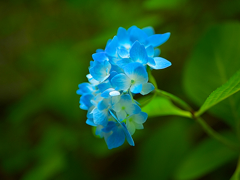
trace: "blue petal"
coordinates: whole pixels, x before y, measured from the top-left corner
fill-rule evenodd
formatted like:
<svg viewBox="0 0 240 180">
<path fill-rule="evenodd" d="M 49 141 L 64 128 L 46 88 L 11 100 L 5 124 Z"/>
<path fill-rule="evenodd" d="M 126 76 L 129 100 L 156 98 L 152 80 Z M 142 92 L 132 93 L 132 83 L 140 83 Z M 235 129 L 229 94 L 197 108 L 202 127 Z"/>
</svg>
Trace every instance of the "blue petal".
<svg viewBox="0 0 240 180">
<path fill-rule="evenodd" d="M 97 108 L 101 111 L 108 108 L 110 105 L 110 100 L 108 99 L 103 99 L 103 100 L 99 102 Z"/>
<path fill-rule="evenodd" d="M 136 27 L 131 28 L 130 35 L 130 40 L 133 42 L 138 41 L 142 43 L 143 44 L 145 43 L 148 36 L 144 31 L 135 26 Z"/>
<path fill-rule="evenodd" d="M 111 97 L 112 96 L 116 96 L 120 95 L 120 92 L 118 91 L 114 91 L 116 90 L 112 91 L 109 93 Z"/>
<path fill-rule="evenodd" d="M 125 94 L 123 95 L 122 95 L 119 103 L 123 106 L 125 107 L 129 105 L 130 104 L 132 104 L 132 100 L 130 95 L 129 94 Z"/>
<path fill-rule="evenodd" d="M 153 28 L 154 27 L 149 26 L 142 29 L 148 36 L 154 35 L 152 34 L 155 34 L 155 32 Z"/>
<path fill-rule="evenodd" d="M 106 110 L 101 111 L 97 108 L 96 107 L 93 111 L 93 122 L 97 125 L 99 125 L 106 126 L 108 122 L 108 111 Z"/>
<path fill-rule="evenodd" d="M 147 47 L 146 50 L 148 57 L 154 57 L 154 50 L 153 45 L 152 47 L 151 45 Z"/>
<path fill-rule="evenodd" d="M 120 44 L 128 48 L 130 48 L 131 44 L 127 30 L 121 27 L 119 27 L 117 34 L 118 39 Z"/>
<path fill-rule="evenodd" d="M 89 93 L 93 93 L 91 92 L 95 90 L 95 89 L 91 84 L 87 83 L 82 83 L 78 85 L 79 89 L 77 90 L 77 94 L 81 95 Z"/>
<path fill-rule="evenodd" d="M 156 64 L 155 66 L 149 66 L 152 67 L 154 69 L 163 69 L 168 67 L 171 66 L 171 62 L 170 62 L 167 60 L 163 58 L 159 57 L 155 57 L 154 60 Z"/>
<path fill-rule="evenodd" d="M 130 80 L 125 74 L 121 73 L 115 76 L 111 79 L 111 84 L 112 82 L 113 87 L 116 87 L 116 90 L 123 90 L 125 91 L 129 89 L 131 82 Z"/>
<path fill-rule="evenodd" d="M 104 50 L 102 49 L 98 49 L 97 48 L 96 53 L 104 52 Z"/>
<path fill-rule="evenodd" d="M 169 39 L 170 35 L 169 31 L 168 33 L 160 34 L 155 34 L 147 38 L 147 44 L 149 45 L 153 45 L 151 46 L 155 47 L 159 46 L 164 43 Z"/>
<path fill-rule="evenodd" d="M 91 99 L 92 100 L 94 96 L 91 94 L 83 94 L 85 95 L 81 96 L 80 100 L 80 104 L 83 105 L 79 107 L 84 108 L 84 110 L 88 110 L 93 104 L 91 103 Z"/>
<path fill-rule="evenodd" d="M 87 124 L 91 126 L 96 126 L 98 125 L 94 124 L 93 119 L 88 119 L 86 120 L 86 124 Z"/>
<path fill-rule="evenodd" d="M 123 47 L 119 48 L 117 50 L 118 55 L 122 58 L 129 58 L 129 53 L 127 49 Z"/>
<path fill-rule="evenodd" d="M 156 57 L 160 55 L 161 51 L 159 48 L 155 48 L 154 53 L 154 57 Z"/>
<path fill-rule="evenodd" d="M 156 64 L 156 63 L 153 58 L 148 57 L 150 58 L 148 58 L 148 63 L 146 63 L 150 66 L 155 66 Z"/>
<path fill-rule="evenodd" d="M 132 26 L 130 28 L 129 27 L 127 31 L 129 35 L 133 29 L 137 27 L 137 26 L 134 25 Z"/>
<path fill-rule="evenodd" d="M 153 84 L 149 83 L 145 83 L 144 85 L 143 83 L 142 91 L 140 93 L 143 95 L 145 95 L 149 93 L 154 90 L 154 88 Z"/>
<path fill-rule="evenodd" d="M 134 62 L 130 59 L 128 58 L 124 58 L 120 60 L 116 63 L 119 67 L 123 68 L 130 63 Z"/>
<path fill-rule="evenodd" d="M 111 96 L 115 96 L 120 95 L 119 91 L 114 90 L 116 89 L 110 88 L 106 90 L 101 94 L 102 97 L 107 98 Z"/>
<path fill-rule="evenodd" d="M 130 50 L 130 55 L 131 59 L 135 62 L 140 62 L 138 63 L 146 64 L 148 60 L 147 52 L 146 51 L 144 46 L 142 45 L 141 45 L 137 40 L 133 45 L 131 49 Z"/>
<path fill-rule="evenodd" d="M 118 37 L 116 36 L 114 36 L 113 40 L 107 45 L 106 50 L 105 50 L 108 55 L 115 57 L 117 56 L 117 52 L 118 42 Z"/>
<path fill-rule="evenodd" d="M 108 89 L 113 87 L 111 85 L 111 84 L 108 80 L 102 83 L 97 85 L 98 89 L 102 92 L 103 92 Z"/>
<path fill-rule="evenodd" d="M 121 124 L 123 127 L 124 132 L 126 136 L 126 138 L 128 142 L 131 146 L 135 146 L 133 139 L 131 135 L 127 129 L 126 125 L 124 124 L 126 123 L 121 123 Z"/>
<path fill-rule="evenodd" d="M 132 116 L 134 121 L 135 122 L 139 124 L 141 124 L 145 122 L 147 120 L 148 114 L 144 112 L 139 112 L 141 113 L 135 114 Z"/>
<path fill-rule="evenodd" d="M 112 129 L 116 127 L 116 123 L 112 121 L 109 121 L 107 125 L 107 126 L 102 129 L 103 132 L 107 133 L 111 131 L 112 131 Z"/>
<path fill-rule="evenodd" d="M 102 62 L 108 60 L 109 60 L 105 53 L 106 52 L 102 52 L 98 53 L 94 53 L 92 56 L 92 58 L 96 61 Z"/>
<path fill-rule="evenodd" d="M 133 84 L 130 89 L 132 93 L 136 93 L 136 94 L 141 92 L 142 90 L 142 84 Z"/>
<path fill-rule="evenodd" d="M 116 128 L 113 129 L 113 133 L 107 138 L 106 142 L 109 149 L 111 149 L 116 148 L 120 146 L 124 143 L 125 139 L 125 134 L 123 129 L 120 129 L 116 127 Z"/>
<path fill-rule="evenodd" d="M 134 82 L 138 84 L 139 83 L 146 83 L 148 80 L 148 75 L 146 70 L 145 67 L 138 63 L 131 63 L 126 66 L 125 66 L 124 70 L 127 76 L 132 80 L 134 80 Z"/>
<path fill-rule="evenodd" d="M 128 106 L 127 105 L 126 109 L 125 109 L 129 116 L 130 115 L 137 114 L 142 111 L 141 110 L 141 109 L 138 105 L 134 104 L 132 104 Z"/>
<path fill-rule="evenodd" d="M 118 120 L 120 121 L 124 120 L 127 116 L 127 114 L 124 110 L 120 110 L 122 111 L 116 112 Z"/>
<path fill-rule="evenodd" d="M 93 67 L 90 68 L 89 71 L 93 78 L 97 80 L 97 81 L 101 81 L 101 82 L 108 78 L 110 74 L 109 73 L 111 68 L 111 64 L 107 61 L 101 63 L 97 61 L 94 61 L 94 63 Z"/>
</svg>

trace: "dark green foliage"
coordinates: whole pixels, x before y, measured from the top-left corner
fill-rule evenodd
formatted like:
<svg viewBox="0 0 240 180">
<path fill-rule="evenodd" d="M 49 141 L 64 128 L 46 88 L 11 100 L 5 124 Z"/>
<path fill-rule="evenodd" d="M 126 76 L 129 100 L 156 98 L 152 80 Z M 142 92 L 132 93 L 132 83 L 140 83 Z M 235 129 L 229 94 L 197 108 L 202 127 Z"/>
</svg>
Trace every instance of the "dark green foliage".
<svg viewBox="0 0 240 180">
<path fill-rule="evenodd" d="M 208 137 L 193 119 L 176 117 L 176 115 L 190 117 L 190 113 L 163 97 L 154 99 L 152 103 L 144 108 L 150 117 L 144 125 L 145 129 L 137 131 L 134 135 L 136 147 L 130 147 L 126 144 L 118 149 L 108 150 L 104 141 L 95 137 L 91 131 L 91 127 L 85 124 L 86 118 L 86 113 L 79 109 L 79 97 L 76 93 L 78 83 L 86 81 L 87 68 L 92 55 L 97 48 L 104 48 L 107 40 L 115 35 L 119 26 L 127 28 L 135 24 L 141 28 L 152 25 L 158 33 L 172 32 L 168 42 L 161 47 L 162 52 L 161 56 L 172 62 L 172 66 L 166 70 L 153 71 L 153 75 L 157 81 L 159 88 L 181 97 L 198 110 L 211 93 L 229 80 L 240 68 L 240 5 L 238 0 L 227 1 L 199 0 L 194 1 L 182 0 L 161 1 L 155 0 L 126 1 L 68 0 L 41 0 L 35 1 L 23 0 L 0 1 L 0 104 L 1 108 L 0 135 L 0 179 L 7 180 L 31 180 L 120 179 L 143 179 L 222 180 L 230 179 L 233 174 L 232 180 L 239 180 L 240 167 L 237 163 L 237 154 L 223 145 Z M 210 109 L 206 108 L 206 121 L 220 132 L 232 131 L 227 124 L 237 132 L 239 129 L 240 95 L 237 91 L 233 96 L 228 97 Z"/>
</svg>

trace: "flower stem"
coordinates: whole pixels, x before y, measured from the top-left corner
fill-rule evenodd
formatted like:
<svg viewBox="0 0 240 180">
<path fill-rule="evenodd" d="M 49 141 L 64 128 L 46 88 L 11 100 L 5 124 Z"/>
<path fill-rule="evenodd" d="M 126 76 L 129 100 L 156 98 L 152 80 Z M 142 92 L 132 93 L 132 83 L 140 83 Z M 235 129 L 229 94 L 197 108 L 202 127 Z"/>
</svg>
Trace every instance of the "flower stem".
<svg viewBox="0 0 240 180">
<path fill-rule="evenodd" d="M 150 98 L 145 101 L 142 105 L 143 106 L 144 106 L 151 102 L 152 99 L 157 95 L 165 96 L 174 102 L 178 105 L 185 110 L 189 111 L 192 115 L 192 119 L 195 119 L 202 127 L 205 132 L 211 137 L 217 140 L 223 144 L 234 150 L 240 151 L 240 146 L 237 144 L 232 142 L 217 132 L 213 129 L 200 117 L 196 117 L 194 112 L 192 108 L 184 101 L 178 97 L 172 94 L 162 90 L 159 90 L 155 79 L 152 75 L 151 73 L 151 69 L 149 68 L 147 69 L 149 76 L 149 81 L 154 85 L 155 89 L 154 95 Z"/>
<path fill-rule="evenodd" d="M 187 110 L 191 112 L 193 111 L 191 107 L 184 101 L 178 97 L 172 94 L 162 90 L 156 89 L 157 94 L 167 97 L 177 104 L 185 110 Z"/>
<path fill-rule="evenodd" d="M 226 138 L 221 135 L 213 129 L 200 117 L 199 117 L 197 118 L 196 119 L 196 120 L 202 127 L 207 134 L 211 137 L 212 137 L 220 142 L 225 145 L 234 150 L 238 150 L 238 151 L 240 150 L 240 146 L 235 143 L 234 143 L 230 141 Z"/>
</svg>

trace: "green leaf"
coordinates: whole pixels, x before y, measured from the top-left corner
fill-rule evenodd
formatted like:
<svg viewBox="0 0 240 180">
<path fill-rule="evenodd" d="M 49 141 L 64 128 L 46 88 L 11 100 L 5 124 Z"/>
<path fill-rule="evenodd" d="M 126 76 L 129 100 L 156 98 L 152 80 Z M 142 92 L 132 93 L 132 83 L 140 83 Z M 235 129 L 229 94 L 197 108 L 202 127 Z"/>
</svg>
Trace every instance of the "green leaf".
<svg viewBox="0 0 240 180">
<path fill-rule="evenodd" d="M 191 124 L 189 120 L 182 118 L 178 117 L 173 119 L 162 126 L 158 127 L 155 132 L 151 134 L 147 137 L 145 142 L 141 142 L 141 144 L 136 165 L 136 171 L 135 176 L 137 175 L 140 177 L 134 179 L 148 179 L 152 177 L 152 179 L 168 180 L 172 177 L 173 173 L 183 159 L 187 153 L 189 149 L 191 144 L 188 138 L 189 136 L 189 132 L 188 130 Z"/>
<path fill-rule="evenodd" d="M 202 105 L 200 109 L 196 114 L 198 116 L 199 116 L 207 110 L 221 101 L 232 95 L 240 90 L 240 69 L 229 81 L 213 92 L 210 95 L 206 100 L 203 105 Z"/>
<path fill-rule="evenodd" d="M 186 117 L 191 117 L 191 113 L 187 111 L 182 110 L 177 107 L 168 99 L 164 97 L 162 97 L 158 96 L 160 97 L 155 97 L 152 101 L 142 108 L 142 111 L 148 113 L 149 117 L 163 116 L 170 115 L 174 115 Z"/>
<path fill-rule="evenodd" d="M 186 93 L 189 97 L 196 105 L 201 106 L 210 94 L 219 87 L 224 84 L 239 70 L 240 64 L 239 58 L 240 56 L 240 24 L 236 22 L 232 22 L 215 26 L 208 31 L 201 39 L 195 48 L 188 61 L 186 64 L 184 74 L 184 86 Z M 215 106 L 210 109 L 209 112 L 214 115 L 224 120 L 225 122 L 234 127 L 235 125 L 235 121 L 239 120 L 240 111 L 240 107 L 238 105 L 240 102 L 240 93 L 237 93 L 222 101 Z"/>
<path fill-rule="evenodd" d="M 240 178 L 240 158 L 239 158 L 237 167 L 233 175 L 230 180 L 239 180 Z"/>
<path fill-rule="evenodd" d="M 163 0 L 147 0 L 146 2 L 145 0 L 144 6 L 148 9 L 171 9 L 179 7 L 179 4 L 181 7 L 181 5 L 186 3 L 188 1 L 186 0 L 167 0 L 169 1 Z"/>
<path fill-rule="evenodd" d="M 196 179 L 203 176 L 229 162 L 237 158 L 238 154 L 236 151 L 230 150 L 227 146 L 223 145 L 219 142 L 214 139 L 209 138 L 201 142 L 193 151 L 189 153 L 189 155 L 182 163 L 179 167 L 177 171 L 175 176 L 177 180 L 183 180 Z M 234 140 L 234 136 L 229 133 L 225 135 Z"/>
</svg>

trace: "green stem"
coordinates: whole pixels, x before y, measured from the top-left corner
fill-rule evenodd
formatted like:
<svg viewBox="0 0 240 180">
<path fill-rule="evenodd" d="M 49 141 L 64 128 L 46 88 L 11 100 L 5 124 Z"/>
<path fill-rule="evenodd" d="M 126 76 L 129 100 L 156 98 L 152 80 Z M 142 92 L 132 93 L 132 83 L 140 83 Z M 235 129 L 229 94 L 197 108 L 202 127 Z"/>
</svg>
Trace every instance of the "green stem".
<svg viewBox="0 0 240 180">
<path fill-rule="evenodd" d="M 199 116 L 196 120 L 202 127 L 209 136 L 212 137 L 220 142 L 224 144 L 230 148 L 234 150 L 238 150 L 239 152 L 240 148 L 238 144 L 237 146 L 237 144 L 230 141 L 226 138 L 221 135 L 214 130 L 200 117 Z"/>
<path fill-rule="evenodd" d="M 162 90 L 157 89 L 157 91 L 156 89 L 157 94 L 167 97 L 177 104 L 184 109 L 189 111 L 191 112 L 193 111 L 191 107 L 184 101 L 178 97 L 172 94 Z"/>
<path fill-rule="evenodd" d="M 144 106 L 148 104 L 156 95 L 159 95 L 164 96 L 168 98 L 174 102 L 182 108 L 192 113 L 192 119 L 196 119 L 196 120 L 202 127 L 205 132 L 211 137 L 217 140 L 230 148 L 235 150 L 240 151 L 240 146 L 237 144 L 230 141 L 226 138 L 224 137 L 213 129 L 200 117 L 196 117 L 192 108 L 184 101 L 178 97 L 170 93 L 166 92 L 162 90 L 159 90 L 155 79 L 152 75 L 151 73 L 151 69 L 149 68 L 147 69 L 149 76 L 149 81 L 154 85 L 155 89 L 154 95 L 143 103 L 142 105 Z"/>
<path fill-rule="evenodd" d="M 155 94 L 161 95 L 167 97 L 177 104 L 184 109 L 190 111 L 192 113 L 193 110 L 192 109 L 186 102 L 176 96 L 165 91 L 161 90 L 158 89 L 157 83 L 155 79 L 151 73 L 151 69 L 149 68 L 147 69 L 149 76 L 149 81 L 154 85 L 155 89 Z"/>
</svg>

